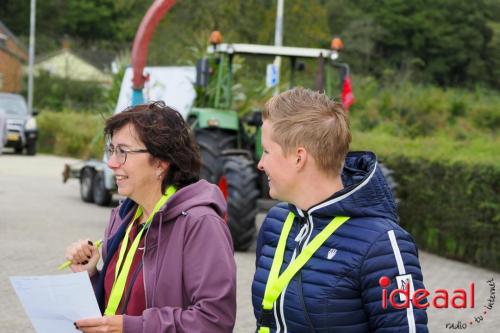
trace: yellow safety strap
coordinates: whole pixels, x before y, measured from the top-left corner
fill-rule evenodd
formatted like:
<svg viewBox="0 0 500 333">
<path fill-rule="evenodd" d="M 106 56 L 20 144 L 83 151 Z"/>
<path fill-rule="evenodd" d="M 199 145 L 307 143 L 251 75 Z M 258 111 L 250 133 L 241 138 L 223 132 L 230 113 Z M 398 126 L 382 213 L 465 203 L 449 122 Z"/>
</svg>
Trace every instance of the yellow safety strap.
<svg viewBox="0 0 500 333">
<path fill-rule="evenodd" d="M 144 227 L 139 232 L 132 243 L 124 262 L 123 261 L 128 244 L 129 234 L 135 220 L 141 216 L 143 212 L 143 207 L 139 206 L 135 214 L 133 219 L 128 228 L 122 242 L 115 270 L 115 278 L 108 302 L 107 306 L 104 313 L 104 316 L 115 315 L 123 295 L 127 279 L 130 269 L 142 235 L 145 229 L 147 229 L 151 223 L 155 215 L 159 210 L 177 190 L 174 186 L 169 186 L 166 192 L 156 204 L 152 212 L 145 223 Z"/>
<path fill-rule="evenodd" d="M 349 219 L 349 217 L 339 216 L 335 217 L 307 246 L 303 248 L 299 256 L 292 262 L 288 266 L 280 276 L 279 272 L 283 262 L 286 242 L 295 217 L 294 213 L 290 212 L 286 219 L 280 236 L 268 279 L 266 286 L 262 304 L 261 320 L 260 319 L 258 333 L 269 333 L 270 316 L 272 316 L 273 305 L 293 277 L 306 263 L 326 240 L 345 222 Z M 265 316 L 269 316 L 266 320 L 262 320 L 264 312 L 266 312 Z"/>
</svg>

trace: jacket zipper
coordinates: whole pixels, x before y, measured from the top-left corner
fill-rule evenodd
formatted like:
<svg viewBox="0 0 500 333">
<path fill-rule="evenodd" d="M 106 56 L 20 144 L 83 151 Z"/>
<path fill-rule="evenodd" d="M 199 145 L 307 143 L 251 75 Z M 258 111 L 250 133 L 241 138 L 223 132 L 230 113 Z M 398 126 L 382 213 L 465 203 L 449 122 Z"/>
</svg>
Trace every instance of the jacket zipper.
<svg viewBox="0 0 500 333">
<path fill-rule="evenodd" d="M 309 327 L 310 331 L 311 332 L 315 333 L 316 331 L 313 325 L 310 317 L 306 307 L 305 300 L 303 295 L 302 280 L 302 271 L 301 269 L 298 273 L 297 284 L 298 292 L 306 319 Z M 298 254 L 299 256 L 303 249 L 309 242 L 309 240 L 312 234 L 313 224 L 314 226 L 312 215 L 305 213 L 308 218 L 308 223 L 310 226 L 310 232 L 308 232 L 309 236 L 306 237 L 306 241 L 304 243 L 300 244 L 299 245 L 299 250 Z"/>
</svg>

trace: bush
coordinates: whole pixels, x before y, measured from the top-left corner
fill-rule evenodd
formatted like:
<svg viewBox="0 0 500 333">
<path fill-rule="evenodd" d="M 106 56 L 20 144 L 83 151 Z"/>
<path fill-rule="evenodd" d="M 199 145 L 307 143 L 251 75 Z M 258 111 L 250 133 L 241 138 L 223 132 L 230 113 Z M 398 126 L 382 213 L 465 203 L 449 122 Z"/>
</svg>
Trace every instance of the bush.
<svg viewBox="0 0 500 333">
<path fill-rule="evenodd" d="M 85 159 L 90 158 L 101 158 L 103 153 L 104 141 L 103 135 L 104 123 L 104 118 L 100 115 L 70 111 L 66 110 L 62 112 L 53 112 L 45 110 L 41 112 L 37 119 L 39 131 L 39 150 L 42 152 L 64 156 L 68 156 Z"/>
<path fill-rule="evenodd" d="M 451 258 L 460 260 L 494 270 L 500 271 L 500 199 L 500 165 L 471 164 L 456 162 L 431 161 L 420 158 L 410 158 L 401 156 L 384 156 L 384 162 L 394 171 L 393 175 L 398 183 L 398 196 L 401 200 L 399 211 L 402 226 L 415 237 L 420 248 Z"/>
<path fill-rule="evenodd" d="M 490 105 L 492 106 L 480 106 L 475 109 L 473 115 L 472 115 L 474 123 L 479 127 L 484 129 L 491 130 L 492 132 L 496 131 L 500 129 L 500 112 L 498 106 Z"/>
<path fill-rule="evenodd" d="M 53 111 L 62 111 L 63 109 L 86 110 L 97 113 L 106 111 L 106 98 L 109 87 L 97 82 L 92 82 L 71 80 L 58 77 L 52 76 L 46 71 L 41 71 L 39 75 L 35 78 L 34 101 L 34 107 L 38 109 L 49 109 Z"/>
<path fill-rule="evenodd" d="M 435 135 L 444 132 L 448 134 L 453 133 L 459 136 L 467 135 L 476 132 L 484 132 L 493 133 L 500 128 L 500 97 L 493 91 L 479 87 L 472 91 L 460 89 L 450 89 L 444 90 L 437 87 L 414 84 L 409 82 L 382 84 L 369 77 L 354 77 L 354 91 L 357 101 L 350 114 L 353 128 L 365 131 L 381 127 L 391 130 L 390 134 L 407 137 L 415 138 Z"/>
</svg>

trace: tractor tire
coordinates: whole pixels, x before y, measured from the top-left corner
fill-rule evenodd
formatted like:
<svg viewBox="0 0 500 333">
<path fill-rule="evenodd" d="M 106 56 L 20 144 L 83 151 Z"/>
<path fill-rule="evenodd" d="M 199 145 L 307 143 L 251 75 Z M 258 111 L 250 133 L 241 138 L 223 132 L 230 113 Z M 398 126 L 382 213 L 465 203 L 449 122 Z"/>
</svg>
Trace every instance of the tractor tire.
<svg viewBox="0 0 500 333">
<path fill-rule="evenodd" d="M 228 224 L 233 240 L 234 249 L 237 251 L 246 251 L 253 243 L 256 232 L 255 218 L 258 212 L 257 201 L 260 195 L 258 187 L 258 174 L 254 162 L 246 157 L 241 156 L 229 156 L 224 159 L 223 175 L 226 179 L 227 184 Z"/>
<path fill-rule="evenodd" d="M 222 151 L 226 149 L 234 149 L 237 145 L 237 134 L 218 129 L 206 129 L 204 128 L 195 130 L 195 135 L 196 141 L 199 147 L 202 160 L 202 167 L 200 175 L 202 179 L 204 179 L 214 184 L 218 184 L 222 172 L 224 161 L 221 155 Z"/>
<path fill-rule="evenodd" d="M 36 155 L 37 149 L 37 142 L 33 140 L 29 140 L 26 147 L 26 151 L 27 155 L 32 156 Z"/>
<path fill-rule="evenodd" d="M 93 189 L 94 175 L 95 173 L 93 169 L 87 167 L 83 169 L 81 176 L 80 183 L 80 194 L 82 201 L 90 203 L 94 203 Z"/>
<path fill-rule="evenodd" d="M 102 172 L 96 172 L 93 179 L 93 185 L 92 183 L 93 191 L 93 195 L 94 201 L 97 205 L 102 206 L 107 206 L 110 204 L 112 197 L 110 191 L 105 188 L 104 180 L 104 176 Z"/>
</svg>

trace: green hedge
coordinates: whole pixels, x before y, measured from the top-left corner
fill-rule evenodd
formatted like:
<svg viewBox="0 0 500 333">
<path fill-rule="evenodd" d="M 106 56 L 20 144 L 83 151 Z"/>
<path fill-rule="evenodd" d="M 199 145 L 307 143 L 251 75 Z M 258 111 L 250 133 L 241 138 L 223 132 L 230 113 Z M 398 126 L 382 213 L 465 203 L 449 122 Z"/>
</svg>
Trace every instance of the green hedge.
<svg viewBox="0 0 500 333">
<path fill-rule="evenodd" d="M 497 150 L 500 145 L 500 138 L 493 134 L 474 135 L 458 141 L 454 136 L 439 135 L 431 137 L 420 137 L 412 139 L 405 137 L 396 137 L 381 131 L 362 132 L 354 129 L 352 150 L 373 150 L 389 168 L 394 171 L 393 176 L 398 184 L 397 195 L 401 200 L 399 208 L 401 223 L 416 239 L 419 248 L 444 256 L 500 271 L 500 155 Z"/>
<path fill-rule="evenodd" d="M 402 226 L 414 236 L 420 248 L 444 256 L 495 270 L 500 271 L 500 165 L 471 164 L 459 162 L 430 161 L 423 158 L 411 158 L 393 155 L 384 157 L 384 161 L 394 172 L 394 176 L 399 185 L 397 195 L 401 199 L 399 210 Z"/>
</svg>

